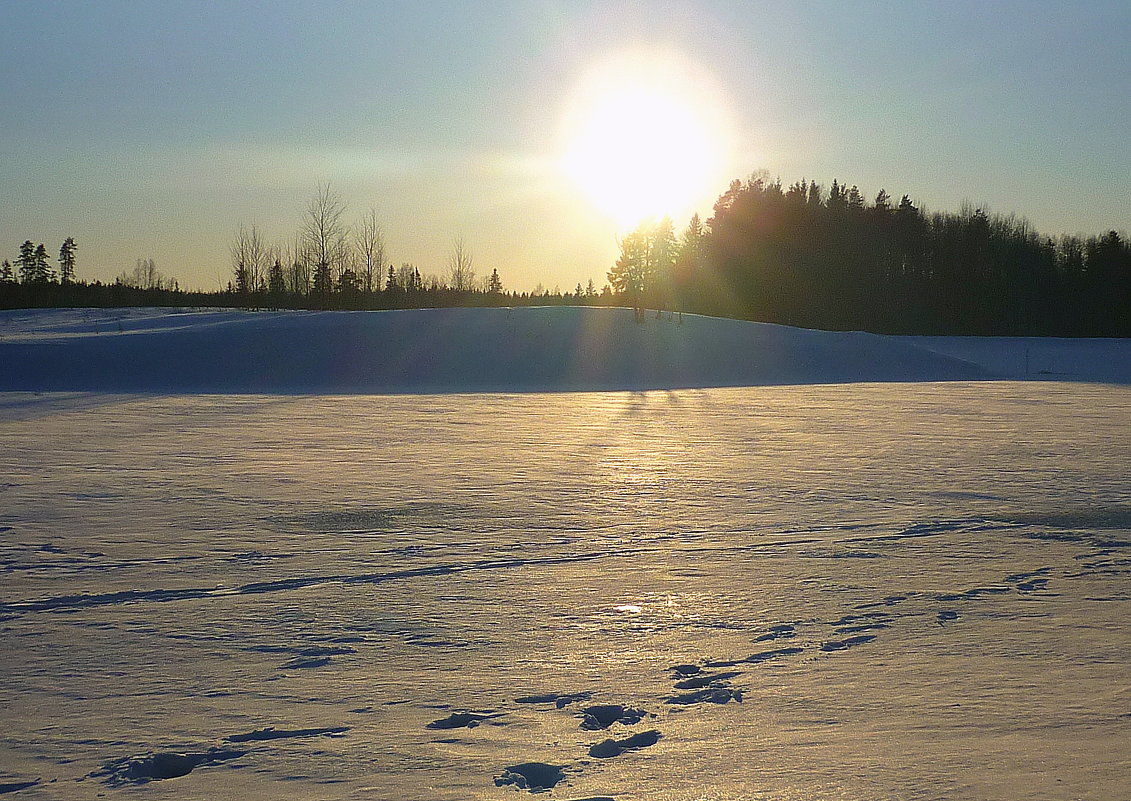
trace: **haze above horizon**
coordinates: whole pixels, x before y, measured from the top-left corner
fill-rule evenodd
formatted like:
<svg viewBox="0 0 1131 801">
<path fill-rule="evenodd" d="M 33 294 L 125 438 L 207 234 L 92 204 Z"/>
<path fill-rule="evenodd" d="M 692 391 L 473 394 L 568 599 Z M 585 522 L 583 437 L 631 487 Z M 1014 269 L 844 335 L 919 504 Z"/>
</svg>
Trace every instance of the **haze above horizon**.
<svg viewBox="0 0 1131 801">
<path fill-rule="evenodd" d="M 715 0 L 672 2 L 494 2 L 485 4 L 384 2 L 325 5 L 309 2 L 177 4 L 169 2 L 33 3 L 0 0 L 0 16 L 9 35 L 0 53 L 0 98 L 7 118 L 0 134 L 0 257 L 12 259 L 25 238 L 55 248 L 68 235 L 79 242 L 78 278 L 108 280 L 146 257 L 187 287 L 216 288 L 230 275 L 228 247 L 239 224 L 258 226 L 270 241 L 289 241 L 317 184 L 329 182 L 349 206 L 349 223 L 374 207 L 384 228 L 391 262 L 443 274 L 453 238 L 463 237 L 481 275 L 497 267 L 508 289 L 601 282 L 617 251 L 616 239 L 642 215 L 671 213 L 678 230 L 694 210 L 706 218 L 728 181 L 763 169 L 787 182 L 804 178 L 855 183 L 869 199 L 881 188 L 936 210 L 955 210 L 963 201 L 1026 217 L 1045 235 L 1127 230 L 1126 188 L 1131 181 L 1131 109 L 1124 97 L 1131 80 L 1131 6 L 1119 1 L 1059 8 L 1023 3 L 774 4 Z"/>
</svg>

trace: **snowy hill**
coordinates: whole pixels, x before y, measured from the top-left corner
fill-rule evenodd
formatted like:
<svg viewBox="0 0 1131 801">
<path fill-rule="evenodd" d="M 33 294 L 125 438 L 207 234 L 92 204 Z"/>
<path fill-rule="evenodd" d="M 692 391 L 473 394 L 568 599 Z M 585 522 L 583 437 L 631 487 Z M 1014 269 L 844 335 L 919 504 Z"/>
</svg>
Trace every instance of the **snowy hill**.
<svg viewBox="0 0 1131 801">
<path fill-rule="evenodd" d="M 890 337 L 854 332 L 827 332 L 691 315 L 634 322 L 631 310 L 578 307 L 331 312 L 134 309 L 10 311 L 0 315 L 0 391 L 75 391 L 205 393 L 348 393 L 605 390 L 830 383 L 972 380 L 1022 376 L 1024 353 L 1017 339 L 1003 349 L 989 340 Z M 1109 341 L 1101 363 L 1122 365 L 1124 382 L 1131 379 L 1128 341 Z M 1071 378 L 1046 371 L 1033 362 L 1031 376 Z M 1065 362 L 1078 367 L 1088 359 L 1071 358 Z"/>
</svg>

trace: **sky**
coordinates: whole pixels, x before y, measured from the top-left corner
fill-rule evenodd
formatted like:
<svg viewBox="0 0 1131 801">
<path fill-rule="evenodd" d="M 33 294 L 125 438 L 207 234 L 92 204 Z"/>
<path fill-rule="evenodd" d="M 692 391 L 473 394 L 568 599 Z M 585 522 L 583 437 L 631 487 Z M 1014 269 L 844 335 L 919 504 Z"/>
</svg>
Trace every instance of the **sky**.
<svg viewBox="0 0 1131 801">
<path fill-rule="evenodd" d="M 215 289 L 231 278 L 230 244 L 241 225 L 257 227 L 271 243 L 292 244 L 307 204 L 325 184 L 346 203 L 349 223 L 374 208 L 385 232 L 389 261 L 445 276 L 454 240 L 462 239 L 480 277 L 497 268 L 506 289 L 571 288 L 592 278 L 599 288 L 625 234 L 650 199 L 682 229 L 693 210 L 706 217 L 729 181 L 762 170 L 788 184 L 800 179 L 857 184 L 866 196 L 907 194 L 929 210 L 956 211 L 964 202 L 1026 217 L 1041 234 L 1127 232 L 1131 213 L 1131 2 L 831 2 L 503 0 L 476 2 L 223 2 L 0 0 L 0 257 L 14 259 L 23 240 L 46 243 L 52 254 L 67 235 L 78 242 L 78 279 L 107 281 L 147 257 L 184 287 Z"/>
</svg>

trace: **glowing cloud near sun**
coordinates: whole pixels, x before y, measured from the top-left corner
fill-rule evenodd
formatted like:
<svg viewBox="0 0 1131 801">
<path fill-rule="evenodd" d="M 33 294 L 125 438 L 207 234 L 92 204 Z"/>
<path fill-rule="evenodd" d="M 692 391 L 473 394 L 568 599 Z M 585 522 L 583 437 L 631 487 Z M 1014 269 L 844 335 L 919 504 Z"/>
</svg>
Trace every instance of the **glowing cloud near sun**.
<svg viewBox="0 0 1131 801">
<path fill-rule="evenodd" d="M 721 95 L 710 76 L 680 55 L 664 52 L 631 51 L 600 61 L 580 78 L 566 105 L 561 128 L 560 169 L 592 204 L 623 227 L 631 227 L 644 218 L 668 215 L 679 217 L 719 194 L 727 184 L 726 168 L 731 150 L 731 128 Z"/>
</svg>

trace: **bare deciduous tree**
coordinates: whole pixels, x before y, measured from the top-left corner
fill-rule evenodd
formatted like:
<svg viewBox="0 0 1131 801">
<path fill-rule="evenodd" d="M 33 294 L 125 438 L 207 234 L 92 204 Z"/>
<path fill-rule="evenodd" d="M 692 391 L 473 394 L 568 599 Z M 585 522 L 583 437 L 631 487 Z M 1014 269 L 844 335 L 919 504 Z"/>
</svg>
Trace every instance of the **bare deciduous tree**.
<svg viewBox="0 0 1131 801">
<path fill-rule="evenodd" d="M 473 267 L 473 259 L 470 250 L 465 246 L 462 237 L 457 237 L 454 241 L 449 257 L 450 289 L 457 291 L 471 291 L 476 289 L 475 274 Z"/>
<path fill-rule="evenodd" d="M 121 285 L 140 289 L 151 290 L 173 289 L 176 285 L 176 280 L 166 276 L 156 267 L 154 259 L 150 258 L 138 258 L 133 270 L 124 271 L 116 277 L 116 283 Z"/>
<path fill-rule="evenodd" d="M 250 230 L 241 225 L 230 249 L 232 259 L 236 290 L 241 293 L 255 292 L 264 288 L 266 271 L 271 262 L 271 252 L 264 239 L 254 224 Z"/>
<path fill-rule="evenodd" d="M 287 290 L 297 295 L 306 296 L 311 292 L 311 275 L 310 262 L 300 233 L 295 239 L 293 246 L 288 247 L 285 262 L 286 266 L 285 270 Z"/>
<path fill-rule="evenodd" d="M 361 288 L 368 294 L 380 288 L 380 282 L 386 256 L 385 252 L 386 248 L 383 230 L 378 222 L 376 210 L 371 208 L 368 213 L 362 218 L 355 232 L 355 238 L 359 259 L 358 269 L 361 279 Z"/>
<path fill-rule="evenodd" d="M 313 272 L 313 290 L 324 299 L 331 292 L 343 268 L 348 251 L 348 227 L 341 221 L 346 209 L 340 197 L 326 184 L 318 187 L 317 194 L 306 207 L 302 229 L 303 244 Z"/>
</svg>

